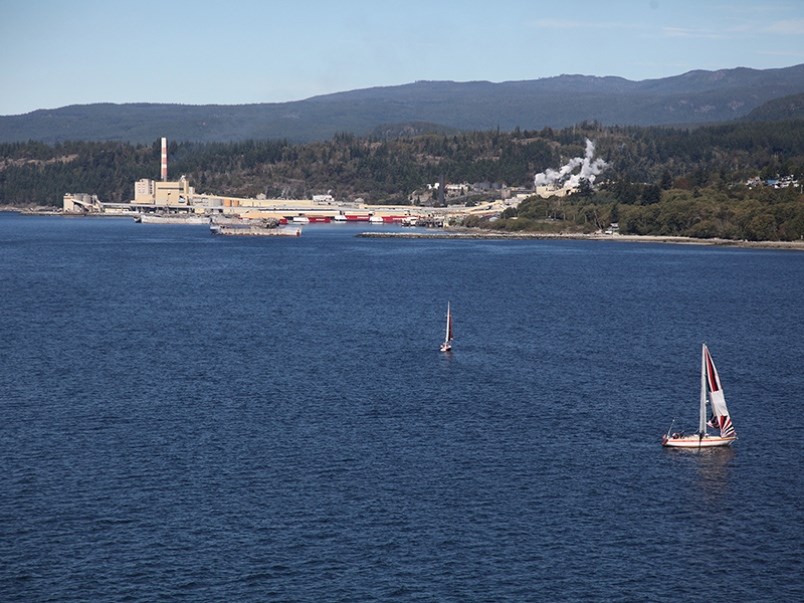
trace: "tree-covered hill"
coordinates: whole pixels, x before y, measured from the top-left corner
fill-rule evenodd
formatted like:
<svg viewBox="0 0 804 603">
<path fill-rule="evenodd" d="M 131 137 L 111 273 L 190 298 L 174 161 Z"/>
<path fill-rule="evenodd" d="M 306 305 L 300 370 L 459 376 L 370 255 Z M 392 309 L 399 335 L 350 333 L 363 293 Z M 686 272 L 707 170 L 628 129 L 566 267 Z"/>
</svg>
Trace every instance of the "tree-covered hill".
<svg viewBox="0 0 804 603">
<path fill-rule="evenodd" d="M 305 198 L 328 192 L 341 201 L 361 198 L 370 203 L 407 203 L 412 192 L 442 179 L 455 183 L 484 183 L 531 188 L 536 174 L 557 168 L 585 153 L 587 138 L 595 143 L 595 156 L 607 164 L 592 187 L 583 181 L 580 193 L 564 199 L 532 199 L 497 221 L 477 225 L 508 229 L 596 229 L 618 221 L 624 232 L 753 238 L 789 239 L 804 236 L 803 203 L 800 185 L 774 189 L 759 181 L 788 177 L 783 183 L 804 181 L 804 120 L 771 122 L 740 122 L 696 128 L 605 127 L 593 122 L 562 129 L 461 132 L 429 132 L 430 126 L 397 131 L 390 127 L 368 138 L 340 133 L 328 141 L 302 144 L 271 140 L 224 143 L 169 143 L 171 177 L 185 174 L 197 191 L 224 195 Z M 159 139 L 140 145 L 115 142 L 68 142 L 50 145 L 35 142 L 0 144 L 0 203 L 8 205 L 60 205 L 65 192 L 92 192 L 107 201 L 124 201 L 133 197 L 133 184 L 138 178 L 159 178 Z M 496 195 L 477 193 L 476 202 Z"/>
<path fill-rule="evenodd" d="M 765 103 L 756 108 L 742 119 L 751 121 L 777 121 L 781 120 L 804 119 L 804 93 L 801 93 L 772 100 Z"/>
<path fill-rule="evenodd" d="M 641 235 L 654 235 L 758 241 L 790 241 L 804 239 L 804 198 L 799 187 L 776 188 L 738 186 L 727 188 L 712 186 L 701 188 L 670 188 L 666 190 L 650 185 L 641 187 L 641 194 L 634 203 L 621 203 L 610 189 L 587 196 L 573 196 L 566 199 L 533 197 L 504 212 L 502 218 L 492 221 L 482 218 L 470 218 L 464 225 L 513 232 L 565 232 L 590 233 L 609 229 L 613 223 L 618 225 L 620 234 Z"/>
</svg>

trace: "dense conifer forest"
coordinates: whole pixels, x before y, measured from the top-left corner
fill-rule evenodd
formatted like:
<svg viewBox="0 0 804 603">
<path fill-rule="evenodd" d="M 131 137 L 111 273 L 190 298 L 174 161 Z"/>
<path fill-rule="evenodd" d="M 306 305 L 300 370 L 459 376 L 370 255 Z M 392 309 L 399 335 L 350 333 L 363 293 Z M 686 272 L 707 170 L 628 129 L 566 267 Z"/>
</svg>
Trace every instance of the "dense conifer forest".
<svg viewBox="0 0 804 603">
<path fill-rule="evenodd" d="M 595 143 L 595 156 L 607 164 L 593 183 L 582 179 L 578 192 L 568 197 L 531 198 L 494 220 L 470 219 L 469 226 L 510 230 L 593 231 L 618 222 L 622 233 L 717 237 L 756 240 L 791 240 L 804 238 L 804 121 L 742 122 L 695 128 L 638 127 L 603 127 L 593 122 L 562 129 L 421 133 L 421 125 L 409 136 L 404 128 L 369 137 L 340 134 L 325 142 L 294 144 L 276 139 L 226 143 L 170 142 L 170 178 L 186 175 L 197 191 L 244 197 L 311 198 L 313 194 L 329 193 L 341 201 L 360 199 L 372 204 L 409 204 L 412 192 L 443 179 L 449 183 L 488 183 L 490 191 L 470 194 L 454 202 L 478 204 L 499 195 L 499 187 L 532 188 L 535 174 L 563 166 L 570 158 L 584 156 L 587 138 Z M 0 144 L 0 204 L 8 206 L 60 206 L 64 193 L 96 193 L 102 201 L 125 201 L 133 197 L 133 183 L 140 178 L 159 178 L 159 140 L 147 146 L 115 142 L 14 143 Z M 783 187 L 775 188 L 772 181 L 781 179 Z"/>
</svg>

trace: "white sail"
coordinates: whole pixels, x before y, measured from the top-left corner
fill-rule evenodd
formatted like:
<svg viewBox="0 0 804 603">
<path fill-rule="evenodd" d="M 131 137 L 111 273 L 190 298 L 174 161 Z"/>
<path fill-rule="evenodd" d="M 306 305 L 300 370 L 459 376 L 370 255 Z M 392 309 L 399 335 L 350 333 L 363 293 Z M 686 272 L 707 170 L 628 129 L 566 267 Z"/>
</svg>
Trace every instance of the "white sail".
<svg viewBox="0 0 804 603">
<path fill-rule="evenodd" d="M 453 338 L 452 322 L 451 309 L 449 301 L 448 304 L 446 321 L 445 338 L 442 344 L 441 343 L 440 349 L 442 352 L 446 352 L 451 351 L 451 342 Z"/>
</svg>

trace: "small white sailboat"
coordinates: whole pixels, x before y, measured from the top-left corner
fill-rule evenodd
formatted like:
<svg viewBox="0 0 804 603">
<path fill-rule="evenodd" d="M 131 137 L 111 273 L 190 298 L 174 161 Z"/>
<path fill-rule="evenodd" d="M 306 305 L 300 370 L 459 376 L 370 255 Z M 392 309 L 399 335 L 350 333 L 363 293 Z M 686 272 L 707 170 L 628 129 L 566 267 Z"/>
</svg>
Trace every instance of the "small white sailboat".
<svg viewBox="0 0 804 603">
<path fill-rule="evenodd" d="M 451 351 L 452 347 L 451 342 L 453 338 L 452 316 L 451 313 L 450 303 L 448 301 L 446 324 L 445 340 L 440 346 L 440 352 L 447 352 Z"/>
<path fill-rule="evenodd" d="M 662 439 L 662 445 L 668 447 L 693 448 L 729 446 L 737 439 L 736 433 L 729 414 L 719 376 L 707 346 L 703 344 L 702 348 L 700 401 L 698 430 L 695 434 L 686 435 L 682 432 L 671 433 L 673 426 Z M 707 427 L 719 430 L 720 435 L 708 434 Z M 707 420 L 707 405 L 711 411 L 711 416 Z"/>
</svg>

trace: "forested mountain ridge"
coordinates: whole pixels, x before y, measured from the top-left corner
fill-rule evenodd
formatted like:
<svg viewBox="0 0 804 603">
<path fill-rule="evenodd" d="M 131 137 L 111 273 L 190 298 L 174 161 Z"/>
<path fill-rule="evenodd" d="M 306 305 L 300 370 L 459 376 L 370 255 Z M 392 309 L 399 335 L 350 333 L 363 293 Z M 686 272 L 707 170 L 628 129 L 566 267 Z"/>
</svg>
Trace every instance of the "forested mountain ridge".
<svg viewBox="0 0 804 603">
<path fill-rule="evenodd" d="M 321 141 L 343 132 L 360 136 L 369 135 L 382 125 L 429 122 L 443 128 L 463 131 L 562 128 L 586 120 L 608 125 L 654 125 L 714 123 L 742 117 L 767 101 L 804 92 L 804 64 L 780 69 L 757 70 L 742 68 L 713 71 L 692 71 L 678 76 L 633 82 L 622 78 L 568 75 L 532 80 L 495 83 L 482 81 L 476 82 L 424 81 L 396 86 L 370 88 L 319 96 L 295 102 L 240 105 L 180 105 L 137 103 L 76 105 L 12 116 L 0 116 L 0 142 L 40 141 L 51 143 L 73 140 L 112 141 L 147 143 L 163 135 L 175 141 L 224 142 L 258 139 L 281 139 L 297 142 Z"/>
</svg>

